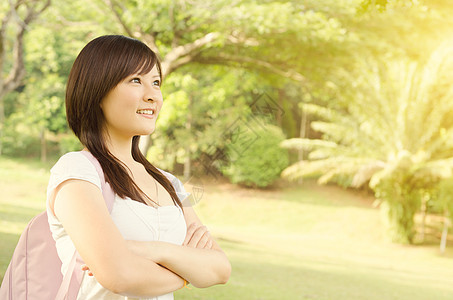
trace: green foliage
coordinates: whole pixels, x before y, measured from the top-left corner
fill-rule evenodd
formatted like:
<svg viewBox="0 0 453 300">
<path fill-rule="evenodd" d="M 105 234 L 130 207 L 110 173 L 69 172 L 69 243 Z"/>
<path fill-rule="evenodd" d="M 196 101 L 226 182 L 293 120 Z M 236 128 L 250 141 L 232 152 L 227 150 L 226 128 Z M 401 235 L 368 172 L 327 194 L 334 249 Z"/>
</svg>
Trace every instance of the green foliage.
<svg viewBox="0 0 453 300">
<path fill-rule="evenodd" d="M 414 184 L 412 174 L 403 169 L 398 169 L 384 179 L 379 181 L 379 184 L 372 186 L 376 196 L 381 202 L 381 211 L 384 216 L 384 220 L 390 239 L 394 242 L 405 244 L 409 244 L 413 242 L 415 234 L 414 223 L 414 216 L 420 206 L 420 199 L 419 195 L 420 189 Z"/>
<path fill-rule="evenodd" d="M 453 220 L 453 177 L 449 177 L 444 179 L 439 182 L 434 191 L 428 203 L 428 211 L 439 214 L 443 214 L 449 217 L 452 222 Z"/>
<path fill-rule="evenodd" d="M 86 42 L 101 34 L 123 34 L 135 37 L 155 47 L 169 71 L 169 76 L 165 79 L 163 88 L 166 101 L 158 123 L 158 129 L 153 136 L 153 147 L 148 155 L 156 158 L 171 169 L 175 163 L 183 163 L 188 159 L 197 160 L 204 154 L 210 154 L 225 147 L 224 141 L 217 139 L 219 132 L 226 132 L 235 118 L 248 113 L 252 95 L 272 91 L 274 87 L 284 90 L 289 84 L 287 78 L 305 81 L 304 73 L 308 71 L 313 79 L 320 78 L 331 70 L 334 53 L 348 53 L 346 45 L 352 38 L 341 22 L 344 16 L 352 17 L 356 1 L 308 1 L 302 5 L 290 1 L 274 2 L 241 1 L 233 4 L 229 1 L 219 0 L 209 2 L 201 1 L 84 1 L 56 2 L 43 14 L 41 20 L 28 29 L 25 54 L 27 73 L 26 84 L 12 102 L 6 103 L 8 116 L 18 123 L 27 124 L 31 130 L 25 134 L 38 140 L 43 127 L 53 140 L 57 135 L 68 133 L 64 115 L 64 86 L 72 63 L 76 55 Z M 283 119 L 280 124 L 288 135 L 296 136 L 297 113 Z M 282 96 L 281 106 L 290 113 L 299 99 L 298 94 Z M 187 46 L 191 49 L 177 59 L 177 52 Z M 9 131 L 11 136 L 22 134 L 15 126 Z M 203 43 L 203 38 L 210 35 L 214 38 L 208 43 Z M 320 63 L 329 68 L 320 67 Z"/>
<path fill-rule="evenodd" d="M 75 151 L 79 151 L 83 149 L 82 145 L 78 139 L 74 134 L 67 134 L 60 138 L 59 143 L 60 149 L 60 153 L 61 155 L 68 152 Z"/>
<path fill-rule="evenodd" d="M 280 128 L 273 125 L 238 119 L 237 126 L 231 138 L 231 142 L 226 146 L 226 153 L 228 160 L 227 165 L 222 168 L 222 172 L 234 183 L 238 183 L 250 187 L 265 187 L 269 185 L 279 177 L 281 172 L 288 164 L 288 155 L 287 150 L 280 148 L 279 144 L 285 137 Z"/>
<path fill-rule="evenodd" d="M 183 164 L 188 157 L 192 160 L 202 160 L 203 153 L 213 154 L 217 149 L 224 149 L 225 141 L 219 138 L 219 134 L 226 132 L 235 119 L 248 113 L 251 109 L 246 105 L 251 97 L 249 93 L 257 79 L 249 73 L 241 70 L 229 70 L 224 67 L 213 66 L 201 68 L 195 67 L 182 67 L 181 72 L 175 72 L 168 76 L 163 85 L 164 103 L 158 119 L 156 132 L 152 134 L 152 146 L 147 154 L 150 160 L 169 170 L 173 169 L 175 163 Z"/>
<path fill-rule="evenodd" d="M 67 133 L 68 129 L 66 122 L 64 101 L 65 93 L 65 86 L 70 69 L 77 53 L 86 43 L 90 36 L 86 33 L 96 28 L 96 32 L 103 33 L 99 29 L 99 25 L 94 22 L 90 23 L 85 23 L 83 27 L 66 26 L 82 15 L 84 18 L 94 13 L 92 4 L 80 6 L 79 0 L 73 3 L 64 1 L 56 3 L 43 13 L 40 17 L 40 21 L 29 25 L 24 41 L 24 56 L 26 73 L 25 84 L 5 97 L 5 114 L 6 118 L 3 138 L 5 145 L 4 150 L 5 154 L 22 155 L 38 155 L 42 150 L 41 145 L 43 138 L 48 139 L 47 144 L 53 145 L 46 150 L 58 152 L 59 147 L 53 147 L 54 142 L 59 142 L 59 135 Z M 72 149 L 63 138 L 61 149 Z M 7 56 L 5 63 L 10 64 L 12 59 Z M 65 19 L 69 14 L 71 20 Z"/>
<path fill-rule="evenodd" d="M 453 103 L 451 99 L 453 95 L 453 88 L 449 82 L 453 60 L 450 54 L 453 50 L 453 42 L 445 42 L 436 49 L 423 65 L 401 59 L 382 62 L 380 66 L 375 63 L 367 63 L 372 66 L 370 72 L 364 71 L 362 75 L 353 79 L 356 86 L 356 96 L 343 102 L 343 110 L 322 107 L 314 104 L 305 104 L 301 106 L 304 111 L 317 117 L 318 121 L 312 123 L 312 128 L 322 134 L 322 140 L 310 139 L 293 139 L 282 143 L 285 147 L 302 149 L 309 152 L 308 160 L 296 163 L 285 170 L 282 175 L 290 179 L 308 176 L 318 175 L 320 184 L 333 181 L 339 176 L 350 176 L 353 188 L 368 183 L 386 210 L 394 241 L 413 242 L 414 226 L 413 218 L 420 206 L 420 191 L 432 190 L 441 180 L 452 176 L 453 164 L 452 156 L 453 118 Z"/>
<path fill-rule="evenodd" d="M 372 11 L 376 10 L 380 12 L 384 12 L 387 9 L 391 9 L 399 6 L 408 7 L 420 5 L 419 4 L 420 1 L 416 0 L 382 0 L 363 0 L 360 6 L 359 7 L 359 11 L 363 13 Z"/>
<path fill-rule="evenodd" d="M 31 156 L 35 155 L 40 152 L 40 146 L 39 133 L 33 131 L 28 126 L 10 118 L 4 125 L 3 138 L 3 152 L 5 155 L 17 157 L 22 156 Z"/>
</svg>

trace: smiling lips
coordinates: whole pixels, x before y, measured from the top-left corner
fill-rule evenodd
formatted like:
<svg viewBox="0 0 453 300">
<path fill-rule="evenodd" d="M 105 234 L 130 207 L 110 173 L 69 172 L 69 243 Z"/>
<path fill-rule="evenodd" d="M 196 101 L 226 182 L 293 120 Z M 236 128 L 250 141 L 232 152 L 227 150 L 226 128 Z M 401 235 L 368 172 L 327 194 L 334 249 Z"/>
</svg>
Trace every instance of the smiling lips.
<svg viewBox="0 0 453 300">
<path fill-rule="evenodd" d="M 151 118 L 154 116 L 155 110 L 156 109 L 141 109 L 137 111 L 137 114 L 140 114 L 144 116 L 144 117 Z"/>
</svg>

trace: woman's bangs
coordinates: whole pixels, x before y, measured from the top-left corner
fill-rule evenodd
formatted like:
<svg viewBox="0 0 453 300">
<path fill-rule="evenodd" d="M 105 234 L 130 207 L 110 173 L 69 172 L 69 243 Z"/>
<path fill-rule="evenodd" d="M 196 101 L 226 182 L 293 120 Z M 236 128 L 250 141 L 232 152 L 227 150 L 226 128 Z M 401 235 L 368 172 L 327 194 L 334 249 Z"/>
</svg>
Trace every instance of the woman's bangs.
<svg viewBox="0 0 453 300">
<path fill-rule="evenodd" d="M 149 73 L 153 68 L 155 66 L 157 66 L 159 74 L 160 75 L 161 75 L 161 71 L 160 64 L 156 55 L 156 54 L 149 49 L 142 49 L 146 51 L 144 51 L 135 56 L 138 60 L 134 63 L 135 67 L 130 74 L 136 74 L 141 75 Z"/>
</svg>

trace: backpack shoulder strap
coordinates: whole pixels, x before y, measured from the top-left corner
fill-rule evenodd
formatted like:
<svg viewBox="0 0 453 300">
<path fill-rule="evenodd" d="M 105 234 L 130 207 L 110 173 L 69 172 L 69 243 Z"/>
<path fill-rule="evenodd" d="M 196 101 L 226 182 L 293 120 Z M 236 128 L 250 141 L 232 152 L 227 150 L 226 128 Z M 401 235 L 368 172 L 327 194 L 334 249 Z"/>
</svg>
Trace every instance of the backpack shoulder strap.
<svg viewBox="0 0 453 300">
<path fill-rule="evenodd" d="M 102 191 L 103 196 L 109 212 L 111 212 L 113 206 L 115 193 L 114 195 L 114 193 L 110 186 L 110 184 L 105 181 L 105 178 L 104 173 L 101 166 L 99 162 L 90 152 L 86 151 L 80 151 L 83 155 L 89 159 L 90 161 L 95 167 L 100 179 Z"/>
</svg>

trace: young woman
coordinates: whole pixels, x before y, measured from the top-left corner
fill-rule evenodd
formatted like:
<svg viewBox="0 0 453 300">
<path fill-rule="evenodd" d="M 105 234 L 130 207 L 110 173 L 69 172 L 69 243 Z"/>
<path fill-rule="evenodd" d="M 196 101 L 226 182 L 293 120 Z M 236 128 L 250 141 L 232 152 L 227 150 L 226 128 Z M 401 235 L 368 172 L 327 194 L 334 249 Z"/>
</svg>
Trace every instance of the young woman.
<svg viewBox="0 0 453 300">
<path fill-rule="evenodd" d="M 77 299 L 126 299 L 130 297 L 160 299 L 173 299 L 172 292 L 190 283 L 197 287 L 207 287 L 228 282 L 231 266 L 226 256 L 200 221 L 192 207 L 177 195 L 171 182 L 140 153 L 138 146 L 140 135 L 149 135 L 155 130 L 156 120 L 163 104 L 160 65 L 156 54 L 140 41 L 122 36 L 112 35 L 98 37 L 86 45 L 75 61 L 69 76 L 66 94 L 66 112 L 69 125 L 84 146 L 100 163 L 107 181 L 116 195 L 111 213 L 107 210 L 101 190 L 101 181 L 94 166 L 82 152 L 71 152 L 62 156 L 52 169 L 48 189 L 48 212 L 51 231 L 56 241 L 58 253 L 63 263 L 62 271 L 66 270 L 75 247 L 86 264 L 85 271 Z M 176 179 L 175 183 L 182 187 L 180 181 Z"/>
</svg>

